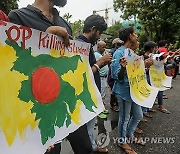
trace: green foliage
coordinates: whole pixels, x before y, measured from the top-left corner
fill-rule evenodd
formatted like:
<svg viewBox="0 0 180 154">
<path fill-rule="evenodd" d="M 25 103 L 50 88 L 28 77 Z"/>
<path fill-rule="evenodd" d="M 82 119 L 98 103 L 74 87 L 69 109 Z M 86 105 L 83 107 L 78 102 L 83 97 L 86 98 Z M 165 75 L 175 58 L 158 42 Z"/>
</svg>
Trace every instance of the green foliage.
<svg viewBox="0 0 180 154">
<path fill-rule="evenodd" d="M 66 13 L 63 15 L 63 19 L 65 19 L 71 26 L 73 34 L 73 35 L 76 39 L 82 32 L 84 24 L 84 21 L 83 21 L 79 19 L 78 21 L 72 22 L 69 20 L 73 17 L 72 16 L 70 13 Z"/>
<path fill-rule="evenodd" d="M 119 34 L 119 31 L 122 27 L 122 23 L 119 22 L 121 21 L 116 21 L 112 26 L 108 27 L 106 31 L 107 33 L 108 34 L 112 36 L 113 38 L 117 38 Z"/>
<path fill-rule="evenodd" d="M 119 36 L 119 31 L 122 27 L 122 23 L 119 22 L 121 21 L 116 21 L 113 25 L 107 28 L 106 33 L 111 36 L 113 36 L 106 39 L 107 47 L 107 48 L 111 48 L 113 39 L 120 37 Z"/>
<path fill-rule="evenodd" d="M 173 40 L 177 40 L 179 35 L 180 29 L 180 3 L 176 0 L 123 0 L 125 1 L 119 0 L 114 0 L 114 5 L 116 12 L 119 8 L 123 13 L 122 17 L 125 19 L 129 19 L 134 18 L 134 19 L 138 18 L 143 27 L 146 34 L 149 40 L 153 40 L 158 41 L 162 39 L 165 39 L 173 41 Z"/>
<path fill-rule="evenodd" d="M 73 32 L 73 36 L 78 37 L 82 32 L 84 24 L 84 21 L 83 21 L 79 19 L 80 20 L 73 22 L 75 23 L 71 23 L 72 30 Z"/>
<path fill-rule="evenodd" d="M 12 10 L 15 9 L 19 8 L 18 7 L 17 1 L 20 1 L 18 0 L 1 0 L 0 3 L 0 10 L 1 10 L 7 14 Z"/>
<path fill-rule="evenodd" d="M 71 23 L 70 20 L 72 17 L 73 16 L 69 13 L 65 13 L 63 16 L 63 20 L 64 19 L 69 23 Z"/>
</svg>

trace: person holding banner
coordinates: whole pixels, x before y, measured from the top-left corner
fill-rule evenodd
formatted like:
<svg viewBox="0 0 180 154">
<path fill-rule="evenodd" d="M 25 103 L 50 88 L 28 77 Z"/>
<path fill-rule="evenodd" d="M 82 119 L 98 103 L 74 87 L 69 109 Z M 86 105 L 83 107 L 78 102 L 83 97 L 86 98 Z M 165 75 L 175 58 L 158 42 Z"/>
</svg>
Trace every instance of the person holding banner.
<svg viewBox="0 0 180 154">
<path fill-rule="evenodd" d="M 99 74 L 100 68 L 101 68 L 109 63 L 112 59 L 112 55 L 110 54 L 109 53 L 103 56 L 98 60 L 96 61 L 95 55 L 94 54 L 93 45 L 95 45 L 95 44 L 100 37 L 101 34 L 107 29 L 107 25 L 103 17 L 102 17 L 98 15 L 92 15 L 88 17 L 87 17 L 85 21 L 84 20 L 83 35 L 78 36 L 78 40 L 83 42 L 90 43 L 91 45 L 89 56 L 89 61 L 92 71 L 94 75 L 94 79 L 97 86 L 100 92 L 101 92 L 101 87 L 100 72 Z M 109 150 L 105 147 L 98 147 L 95 141 L 94 136 L 94 128 L 96 120 L 96 117 L 87 123 L 88 132 L 90 139 L 93 151 L 94 152 L 103 153 L 107 153 L 108 151 Z"/>
<path fill-rule="evenodd" d="M 166 59 L 169 54 L 167 48 L 166 49 L 167 41 L 165 40 L 160 40 L 158 44 L 159 49 L 157 51 L 158 54 L 163 53 L 165 53 L 163 55 L 158 58 L 162 61 L 166 61 Z M 163 91 L 159 91 L 158 94 L 157 99 L 158 97 L 158 110 L 162 112 L 163 113 L 170 114 L 170 111 L 169 111 L 164 107 L 163 102 Z"/>
<path fill-rule="evenodd" d="M 19 9 L 13 10 L 10 12 L 8 16 L 10 20 L 10 22 L 20 25 L 26 26 L 34 29 L 50 33 L 63 37 L 66 45 L 67 47 L 69 44 L 69 38 L 71 38 L 72 32 L 72 30 L 69 24 L 61 17 L 59 15 L 58 11 L 53 6 L 55 5 L 61 7 L 65 6 L 67 2 L 67 0 L 42 0 L 44 1 L 38 0 L 34 0 L 36 1 L 32 4 L 34 5 L 28 5 L 27 7 Z"/>
<path fill-rule="evenodd" d="M 112 73 L 112 77 L 116 80 L 115 81 L 112 91 L 116 94 L 117 100 L 119 104 L 120 109 L 119 113 L 118 130 L 118 134 L 119 140 L 116 144 L 121 147 L 126 153 L 136 154 L 136 153 L 127 143 L 127 138 L 134 139 L 134 133 L 137 126 L 140 121 L 143 117 L 141 106 L 137 105 L 131 98 L 130 93 L 130 88 L 128 79 L 126 69 L 127 62 L 125 56 L 125 51 L 132 46 L 138 44 L 138 37 L 133 28 L 132 27 L 128 27 L 120 30 L 119 34 L 119 38 L 123 41 L 124 41 L 124 45 L 123 45 L 119 48 L 115 52 L 113 56 L 113 60 L 111 69 Z M 129 54 L 133 54 L 130 51 Z"/>
<path fill-rule="evenodd" d="M 69 24 L 61 17 L 60 17 L 58 12 L 54 7 L 54 5 L 61 7 L 65 6 L 67 2 L 67 0 L 35 0 L 34 4 L 32 5 L 28 5 L 27 7 L 11 11 L 8 16 L 9 16 L 10 22 L 21 25 L 36 29 L 42 31 L 54 34 L 64 38 L 65 45 L 67 46 L 70 44 L 69 39 L 69 37 L 70 39 L 72 34 L 72 30 Z M 72 148 L 75 154 L 89 154 L 92 152 L 92 148 L 90 140 L 88 134 L 86 124 L 84 124 L 84 125 L 80 127 L 75 131 L 74 132 L 69 134 L 67 138 L 70 142 Z M 58 141 L 56 144 L 49 147 L 46 153 L 54 154 L 59 154 L 61 150 L 61 141 Z"/>
<path fill-rule="evenodd" d="M 154 65 L 153 64 L 153 59 L 149 56 L 157 50 L 157 45 L 156 43 L 152 41 L 147 41 L 149 42 L 145 42 L 144 47 L 144 51 L 143 55 L 145 64 L 146 76 L 147 81 L 149 85 L 151 85 L 150 82 L 149 70 L 150 66 Z M 155 110 L 147 108 L 148 107 L 142 107 L 143 114 L 145 117 L 152 118 L 152 115 L 148 112 L 155 112 Z"/>
</svg>

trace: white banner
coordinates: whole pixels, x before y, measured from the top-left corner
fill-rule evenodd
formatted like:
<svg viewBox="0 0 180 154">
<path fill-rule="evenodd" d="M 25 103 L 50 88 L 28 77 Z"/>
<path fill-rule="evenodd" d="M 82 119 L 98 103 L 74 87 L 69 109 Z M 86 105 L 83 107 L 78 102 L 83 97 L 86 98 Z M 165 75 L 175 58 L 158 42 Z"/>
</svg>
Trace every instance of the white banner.
<svg viewBox="0 0 180 154">
<path fill-rule="evenodd" d="M 104 107 L 100 93 L 95 83 L 92 71 L 89 64 L 89 58 L 90 44 L 71 40 L 69 48 L 66 48 L 62 39 L 54 35 L 42 32 L 18 25 L 1 21 L 0 24 L 0 154 L 43 154 L 49 146 L 64 138 L 70 133 L 74 131 L 103 111 Z"/>
<path fill-rule="evenodd" d="M 139 56 L 133 53 L 129 50 L 127 50 L 129 49 L 125 50 L 127 62 L 127 66 L 126 66 L 128 78 L 130 86 L 130 92 L 132 100 L 137 104 L 144 107 L 152 108 L 153 105 L 155 101 L 158 91 L 158 89 L 151 86 L 147 83 L 146 75 L 145 70 L 144 61 L 142 56 Z"/>
</svg>

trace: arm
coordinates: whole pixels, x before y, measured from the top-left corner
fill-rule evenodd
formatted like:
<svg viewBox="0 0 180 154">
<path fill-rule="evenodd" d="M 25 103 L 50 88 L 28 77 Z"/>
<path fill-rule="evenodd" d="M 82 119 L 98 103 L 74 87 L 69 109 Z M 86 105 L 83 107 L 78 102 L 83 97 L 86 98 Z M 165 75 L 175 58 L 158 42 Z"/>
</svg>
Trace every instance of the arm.
<svg viewBox="0 0 180 154">
<path fill-rule="evenodd" d="M 98 60 L 97 60 L 96 64 L 91 67 L 93 72 L 94 73 L 95 73 L 101 69 L 99 68 L 101 68 L 109 63 L 112 59 L 112 55 L 111 54 L 107 54 L 105 55 Z"/>
<path fill-rule="evenodd" d="M 125 61 L 123 60 L 122 61 L 119 59 L 123 59 L 123 54 L 122 51 L 117 50 L 119 51 L 117 52 L 113 55 L 113 59 L 114 61 L 112 62 L 111 69 L 111 74 L 112 78 L 118 80 L 122 81 L 124 78 L 124 74 L 126 70 L 124 64 L 128 63 L 126 61 L 125 59 Z M 121 64 L 122 62 L 122 66 Z M 124 63 L 125 62 L 127 63 Z"/>
<path fill-rule="evenodd" d="M 119 80 L 123 80 L 124 78 L 124 73 L 126 69 L 127 61 L 124 57 L 121 59 L 120 58 L 120 63 L 121 67 L 120 71 L 118 73 L 118 78 Z"/>
<path fill-rule="evenodd" d="M 51 26 L 45 30 L 47 31 L 45 32 L 50 33 L 56 35 L 60 37 L 63 37 L 64 38 L 64 42 L 66 47 L 70 45 L 70 43 L 69 39 L 72 38 L 68 33 L 66 29 L 66 28 L 58 26 Z"/>
</svg>

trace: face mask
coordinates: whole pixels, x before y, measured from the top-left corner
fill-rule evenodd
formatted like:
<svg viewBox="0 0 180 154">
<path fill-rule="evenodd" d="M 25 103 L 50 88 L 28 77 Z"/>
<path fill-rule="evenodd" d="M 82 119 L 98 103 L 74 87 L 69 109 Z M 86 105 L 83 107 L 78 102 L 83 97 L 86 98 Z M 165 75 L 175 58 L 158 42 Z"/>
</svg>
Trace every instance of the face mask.
<svg viewBox="0 0 180 154">
<path fill-rule="evenodd" d="M 60 7 L 64 7 L 67 3 L 67 0 L 53 0 L 54 4 L 55 5 Z"/>
</svg>

